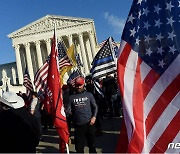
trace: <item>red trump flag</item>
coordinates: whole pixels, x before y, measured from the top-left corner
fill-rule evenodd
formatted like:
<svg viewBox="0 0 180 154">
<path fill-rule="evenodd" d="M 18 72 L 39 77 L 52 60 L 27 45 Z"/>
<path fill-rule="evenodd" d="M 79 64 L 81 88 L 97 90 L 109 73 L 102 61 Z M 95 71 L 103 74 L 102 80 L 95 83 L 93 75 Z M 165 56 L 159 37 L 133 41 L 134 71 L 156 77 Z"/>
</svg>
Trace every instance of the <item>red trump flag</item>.
<svg viewBox="0 0 180 154">
<path fill-rule="evenodd" d="M 118 66 L 117 70 L 120 89 L 123 101 L 123 109 L 124 119 L 117 150 L 117 152 L 142 153 L 175 153 L 180 152 L 179 146 L 180 142 L 180 76 L 180 33 L 179 29 L 180 25 L 180 3 L 175 0 L 158 0 L 154 1 L 148 0 L 134 0 L 127 20 L 123 31 L 121 44 L 119 49 Z"/>
<path fill-rule="evenodd" d="M 62 140 L 66 143 L 68 143 L 69 134 L 68 129 L 65 112 L 64 111 L 63 101 L 62 96 L 62 91 L 60 81 L 60 77 L 58 67 L 58 53 L 56 45 L 56 40 L 55 33 L 54 31 L 54 36 L 52 42 L 51 52 L 49 61 L 49 65 L 47 79 L 47 87 L 45 91 L 45 106 L 51 116 L 52 114 L 54 124 L 59 135 L 61 140 Z"/>
</svg>

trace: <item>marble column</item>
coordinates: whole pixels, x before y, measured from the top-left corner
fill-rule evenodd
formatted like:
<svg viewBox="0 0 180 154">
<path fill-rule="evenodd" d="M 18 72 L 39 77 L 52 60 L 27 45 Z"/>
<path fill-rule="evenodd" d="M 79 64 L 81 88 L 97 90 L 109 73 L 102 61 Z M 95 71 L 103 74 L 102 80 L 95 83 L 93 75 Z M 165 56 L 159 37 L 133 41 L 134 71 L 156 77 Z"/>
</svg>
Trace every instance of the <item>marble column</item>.
<svg viewBox="0 0 180 154">
<path fill-rule="evenodd" d="M 69 49 L 73 43 L 73 39 L 72 34 L 68 35 L 67 34 L 69 46 Z M 73 71 L 73 67 L 70 71 L 70 75 Z M 75 46 L 74 49 L 75 50 Z M 76 51 L 74 51 L 74 52 L 75 52 Z"/>
<path fill-rule="evenodd" d="M 94 58 L 96 54 L 95 45 L 95 41 L 93 36 L 93 32 L 91 31 L 88 32 L 89 35 L 90 43 L 93 57 Z"/>
<path fill-rule="evenodd" d="M 84 67 L 84 63 L 83 63 L 81 51 L 80 44 L 76 44 L 76 51 L 79 55 L 80 56 L 80 60 L 83 64 Z M 80 67 L 81 70 L 80 70 L 83 74 L 84 72 L 85 71 L 81 71 L 85 68 Z"/>
<path fill-rule="evenodd" d="M 12 74 L 13 84 L 16 84 L 14 85 L 18 84 L 16 82 L 16 72 L 14 67 L 12 67 L 11 70 Z"/>
<path fill-rule="evenodd" d="M 89 38 L 87 38 L 85 44 L 86 42 L 87 55 L 88 55 L 89 65 L 88 65 L 90 68 L 91 70 L 91 64 L 93 59 L 92 56 L 91 48 Z"/>
<path fill-rule="evenodd" d="M 71 34 L 67 36 L 68 38 L 69 46 L 70 48 L 73 43 L 72 36 L 72 35 Z"/>
<path fill-rule="evenodd" d="M 6 85 L 7 83 L 7 73 L 5 69 L 3 69 L 2 72 L 2 81 L 3 85 Z"/>
<path fill-rule="evenodd" d="M 48 57 L 51 52 L 51 39 L 50 38 L 45 40 L 47 49 Z"/>
<path fill-rule="evenodd" d="M 34 79 L 34 74 L 33 70 L 32 61 L 30 50 L 30 43 L 26 43 L 25 45 L 26 53 L 27 64 L 30 77 L 30 78 L 33 83 Z"/>
<path fill-rule="evenodd" d="M 83 39 L 83 34 L 81 33 L 78 35 L 81 49 L 82 56 L 84 67 L 85 74 L 88 74 L 89 72 L 88 63 L 87 62 L 85 50 Z"/>
<path fill-rule="evenodd" d="M 20 54 L 20 50 L 19 52 L 20 46 L 18 45 L 14 45 L 16 58 L 17 72 L 18 74 L 19 84 L 23 84 L 23 77 L 22 66 Z"/>
<path fill-rule="evenodd" d="M 38 62 L 38 66 L 39 68 L 43 65 L 42 56 L 40 45 L 41 42 L 39 41 L 37 41 L 35 42 L 37 55 Z"/>
</svg>

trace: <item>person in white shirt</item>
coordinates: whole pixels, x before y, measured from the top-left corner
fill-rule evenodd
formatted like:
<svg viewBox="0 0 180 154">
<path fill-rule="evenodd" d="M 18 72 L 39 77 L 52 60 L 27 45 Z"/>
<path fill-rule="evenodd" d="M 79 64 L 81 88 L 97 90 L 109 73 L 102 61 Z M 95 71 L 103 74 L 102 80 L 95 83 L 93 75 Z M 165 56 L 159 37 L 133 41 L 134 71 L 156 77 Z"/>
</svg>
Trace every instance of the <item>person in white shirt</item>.
<svg viewBox="0 0 180 154">
<path fill-rule="evenodd" d="M 37 118 L 39 126 L 41 133 L 41 139 L 42 137 L 42 128 L 41 119 L 40 106 L 40 102 L 38 98 L 37 97 L 37 92 L 32 92 L 32 101 L 30 106 L 30 110 L 31 114 L 32 114 Z"/>
</svg>

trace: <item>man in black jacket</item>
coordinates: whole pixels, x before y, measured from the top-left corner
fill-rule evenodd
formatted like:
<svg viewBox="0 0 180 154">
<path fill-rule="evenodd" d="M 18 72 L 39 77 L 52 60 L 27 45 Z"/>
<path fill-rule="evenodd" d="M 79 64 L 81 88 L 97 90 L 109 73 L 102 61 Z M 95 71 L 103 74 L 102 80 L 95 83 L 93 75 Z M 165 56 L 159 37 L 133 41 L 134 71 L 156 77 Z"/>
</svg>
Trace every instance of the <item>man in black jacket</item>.
<svg viewBox="0 0 180 154">
<path fill-rule="evenodd" d="M 89 146 L 89 151 L 90 153 L 94 153 L 96 152 L 94 143 L 95 137 L 95 128 L 94 126 L 96 119 L 98 108 L 96 104 L 95 100 L 93 96 L 90 92 L 85 91 L 84 88 L 85 81 L 83 77 L 78 77 L 75 81 L 75 83 L 76 93 L 70 96 L 68 106 L 68 110 L 66 111 L 70 114 L 72 114 L 74 126 L 75 128 L 75 148 L 78 153 L 82 153 L 84 152 L 85 140 L 87 140 L 88 148 Z"/>
<path fill-rule="evenodd" d="M 2 98 L 0 96 L 0 104 L 1 108 L 0 117 L 0 153 L 34 153 L 36 152 L 36 148 L 39 144 L 40 132 L 38 125 L 37 119 L 26 110 L 24 106 L 25 105 L 23 99 L 15 93 L 11 92 L 4 92 Z"/>
<path fill-rule="evenodd" d="M 103 85 L 102 87 L 105 94 L 105 98 L 107 101 L 110 112 L 110 115 L 111 117 L 116 116 L 117 101 L 118 87 L 118 86 L 114 77 L 110 74 L 109 73 L 103 81 Z"/>
</svg>

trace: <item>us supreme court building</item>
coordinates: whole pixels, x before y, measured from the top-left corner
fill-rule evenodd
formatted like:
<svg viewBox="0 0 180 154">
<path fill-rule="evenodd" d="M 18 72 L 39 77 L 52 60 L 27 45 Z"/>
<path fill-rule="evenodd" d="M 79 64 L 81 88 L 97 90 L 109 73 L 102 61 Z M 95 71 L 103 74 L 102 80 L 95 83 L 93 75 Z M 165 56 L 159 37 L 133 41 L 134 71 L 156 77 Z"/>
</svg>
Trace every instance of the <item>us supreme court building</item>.
<svg viewBox="0 0 180 154">
<path fill-rule="evenodd" d="M 23 75 L 27 66 L 32 83 L 34 80 L 34 76 L 36 72 L 43 64 L 51 51 L 51 43 L 53 35 L 54 25 L 56 23 L 56 35 L 58 40 L 63 40 L 63 41 L 68 49 L 74 43 L 75 50 L 80 56 L 80 58 L 83 64 L 82 71 L 85 75 L 88 74 L 91 68 L 91 63 L 94 57 L 99 49 L 97 42 L 96 32 L 94 23 L 93 19 L 80 18 L 72 17 L 60 16 L 52 15 L 48 15 L 41 18 L 15 31 L 7 36 L 12 40 L 12 45 L 15 52 L 16 62 L 11 63 L 3 65 L 0 65 L 0 74 L 1 86 L 0 84 L 1 89 L 5 88 L 5 83 L 8 84 L 12 91 L 19 87 L 21 91 L 25 91 L 19 86 L 23 84 Z M 66 73 L 66 78 L 68 76 Z"/>
</svg>

